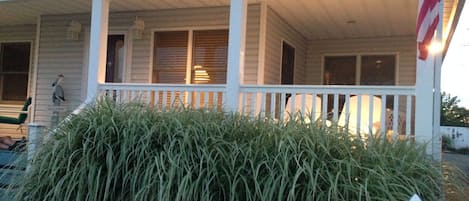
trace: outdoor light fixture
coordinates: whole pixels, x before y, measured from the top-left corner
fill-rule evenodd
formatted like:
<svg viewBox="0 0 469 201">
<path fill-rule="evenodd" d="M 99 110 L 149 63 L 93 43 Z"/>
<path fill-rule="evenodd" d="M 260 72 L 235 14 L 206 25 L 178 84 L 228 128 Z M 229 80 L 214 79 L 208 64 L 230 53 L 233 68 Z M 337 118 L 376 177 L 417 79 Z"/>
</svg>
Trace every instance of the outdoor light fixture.
<svg viewBox="0 0 469 201">
<path fill-rule="evenodd" d="M 67 39 L 70 40 L 79 40 L 80 33 L 82 29 L 82 24 L 76 21 L 71 21 L 67 29 Z"/>
<path fill-rule="evenodd" d="M 194 81 L 197 83 L 208 83 L 206 82 L 210 81 L 210 77 L 207 72 L 206 70 L 202 69 L 202 67 L 201 65 L 197 65 L 195 66 L 194 67 Z"/>
<path fill-rule="evenodd" d="M 145 22 L 137 17 L 136 18 L 131 28 L 133 34 L 133 38 L 136 39 L 142 39 L 143 35 L 144 27 L 145 27 L 144 23 Z"/>
</svg>

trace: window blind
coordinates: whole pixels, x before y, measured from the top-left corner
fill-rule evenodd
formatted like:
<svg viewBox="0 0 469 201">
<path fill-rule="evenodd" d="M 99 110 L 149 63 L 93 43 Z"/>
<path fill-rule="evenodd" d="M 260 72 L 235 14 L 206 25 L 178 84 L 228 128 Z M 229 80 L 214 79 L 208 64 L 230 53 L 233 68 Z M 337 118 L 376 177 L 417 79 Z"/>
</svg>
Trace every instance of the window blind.
<svg viewBox="0 0 469 201">
<path fill-rule="evenodd" d="M 193 43 L 192 78 L 192 83 L 199 84 L 225 84 L 226 82 L 227 61 L 228 53 L 228 30 L 204 30 L 200 31 L 194 31 L 193 36 Z M 209 79 L 198 79 L 194 67 L 196 66 L 200 69 L 197 70 L 205 71 L 208 75 Z"/>
<path fill-rule="evenodd" d="M 187 63 L 188 39 L 188 31 L 169 31 L 165 32 L 156 32 L 155 36 L 153 74 L 153 83 L 162 83 L 185 84 L 186 69 Z"/>
</svg>

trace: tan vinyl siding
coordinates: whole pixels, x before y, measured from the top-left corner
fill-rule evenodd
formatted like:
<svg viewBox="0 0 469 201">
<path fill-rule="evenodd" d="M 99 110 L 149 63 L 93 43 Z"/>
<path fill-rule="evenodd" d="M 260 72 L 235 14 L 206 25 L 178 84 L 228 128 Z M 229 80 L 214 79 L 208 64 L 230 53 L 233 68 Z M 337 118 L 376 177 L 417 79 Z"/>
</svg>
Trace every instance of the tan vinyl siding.
<svg viewBox="0 0 469 201">
<path fill-rule="evenodd" d="M 348 39 L 340 40 L 314 40 L 309 42 L 307 59 L 306 78 L 306 84 L 321 84 L 322 72 L 322 60 L 324 55 L 346 55 L 369 54 L 397 54 L 397 85 L 415 85 L 416 69 L 416 51 L 415 36 L 404 36 L 402 37 L 376 38 Z"/>
<path fill-rule="evenodd" d="M 14 26 L 0 26 L 0 42 L 31 42 L 31 59 L 30 64 L 28 94 L 30 97 L 32 93 L 32 86 L 33 68 L 34 50 L 36 31 L 36 25 L 16 25 Z M 21 133 L 21 130 L 17 130 L 18 125 L 0 124 L 0 136 L 10 136 L 14 138 L 20 138 L 26 135 L 27 131 L 26 126 Z M 0 110 L 7 111 L 17 111 L 21 110 L 23 102 L 16 104 L 0 104 Z M 14 117 L 18 117 L 19 113 L 10 113 L 0 112 L 0 115 Z"/>
<path fill-rule="evenodd" d="M 304 37 L 290 25 L 273 10 L 269 7 L 267 11 L 266 43 L 265 64 L 265 84 L 279 84 L 281 80 L 281 69 L 282 41 L 284 40 L 295 48 L 295 57 L 294 80 L 294 84 L 305 84 L 305 73 L 307 42 L 306 38 Z"/>
<path fill-rule="evenodd" d="M 80 22 L 84 25 L 89 24 L 89 16 L 83 15 L 69 15 L 65 16 L 42 16 L 41 21 L 41 29 L 39 49 L 38 71 L 36 93 L 35 122 L 49 122 L 50 120 L 52 102 L 51 98 L 53 89 L 51 85 L 56 79 L 58 74 L 62 74 L 65 76 L 63 86 L 66 102 L 62 105 L 66 108 L 64 113 L 71 111 L 81 103 L 82 70 L 83 70 L 84 45 L 83 34 L 81 34 L 79 40 L 67 40 L 67 28 L 72 20 Z"/>
<path fill-rule="evenodd" d="M 245 56 L 244 77 L 244 84 L 256 84 L 257 82 L 258 65 L 259 49 L 259 40 L 260 34 L 259 36 L 260 20 L 260 5 L 253 5 L 248 7 L 247 19 L 246 32 L 246 47 L 245 45 L 246 52 Z"/>
<path fill-rule="evenodd" d="M 86 84 L 82 84 L 87 73 L 85 68 L 87 60 L 85 57 L 87 52 L 86 48 L 88 41 L 84 40 L 84 36 L 89 34 L 90 14 L 79 14 L 75 15 L 64 15 L 42 16 L 40 49 L 39 54 L 39 67 L 37 85 L 37 102 L 35 122 L 50 122 L 50 113 L 52 89 L 51 85 L 58 73 L 63 73 L 65 77 L 63 85 L 66 101 L 65 106 L 67 111 L 71 111 L 81 103 Z M 125 41 L 131 45 L 126 51 L 130 51 L 131 58 L 127 61 L 131 66 L 127 70 L 126 81 L 137 83 L 151 83 L 152 56 L 153 46 L 152 36 L 155 31 L 215 28 L 229 28 L 229 7 L 212 7 L 210 8 L 199 8 L 164 10 L 133 12 L 111 13 L 109 21 L 109 33 L 127 33 Z M 246 82 L 255 83 L 257 78 L 258 50 L 259 36 L 258 32 L 259 26 L 259 10 L 260 6 L 256 4 L 248 6 L 248 16 L 247 25 L 245 77 Z M 80 22 L 84 29 L 78 41 L 66 40 L 66 31 L 69 24 L 73 20 Z M 132 39 L 129 30 L 137 16 L 145 22 L 145 29 L 142 39 Z"/>
<path fill-rule="evenodd" d="M 30 25 L 25 25 L 5 26 L 0 26 L 0 41 L 34 41 L 36 34 L 36 25 L 32 24 Z"/>
</svg>

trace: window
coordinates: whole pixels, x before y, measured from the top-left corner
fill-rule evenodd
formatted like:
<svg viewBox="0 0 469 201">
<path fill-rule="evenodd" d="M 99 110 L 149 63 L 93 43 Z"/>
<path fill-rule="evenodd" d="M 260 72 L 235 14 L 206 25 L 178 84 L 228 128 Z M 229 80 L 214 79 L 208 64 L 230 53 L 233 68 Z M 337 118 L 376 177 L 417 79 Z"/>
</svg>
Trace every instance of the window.
<svg viewBox="0 0 469 201">
<path fill-rule="evenodd" d="M 371 55 L 367 56 L 361 56 L 361 68 L 360 85 L 395 85 L 395 55 L 381 55 L 377 56 Z"/>
<path fill-rule="evenodd" d="M 227 60 L 228 50 L 228 30 L 197 30 L 193 31 L 179 31 L 155 32 L 153 78 L 153 83 L 173 83 L 184 84 L 189 76 L 190 83 L 199 84 L 222 84 L 226 83 Z M 192 32 L 192 44 L 189 44 L 189 36 Z M 188 62 L 188 54 L 192 53 L 192 60 Z M 186 75 L 190 71 L 190 76 Z"/>
<path fill-rule="evenodd" d="M 155 33 L 155 45 L 154 56 L 153 79 L 153 83 L 164 83 L 185 84 L 186 69 L 187 63 L 188 39 L 188 31 L 170 31 L 168 32 L 159 32 Z"/>
<path fill-rule="evenodd" d="M 356 69 L 356 56 L 329 56 L 325 57 L 324 76 L 324 84 L 329 85 L 355 85 Z"/>
<path fill-rule="evenodd" d="M 0 87 L 1 101 L 23 101 L 26 99 L 28 90 L 28 77 L 30 62 L 30 54 L 31 46 L 29 42 L 24 42 L 13 43 L 0 43 Z"/>
<path fill-rule="evenodd" d="M 192 64 L 193 68 L 192 79 L 191 83 L 200 84 L 206 83 L 209 84 L 222 84 L 226 83 L 227 60 L 228 52 L 228 30 L 210 30 L 208 31 L 194 31 L 193 58 Z M 202 77 L 195 71 L 204 72 L 205 77 L 201 78 Z M 199 70 L 194 68 L 199 68 Z"/>
<path fill-rule="evenodd" d="M 328 56 L 324 57 L 324 67 L 323 84 L 328 85 L 357 85 L 355 84 L 364 85 L 395 85 L 396 63 L 396 55 L 353 55 L 351 56 Z M 393 96 L 387 96 L 386 108 L 393 108 Z M 331 94 L 328 98 L 328 111 L 332 111 L 333 101 L 333 97 Z M 345 96 L 341 95 L 339 98 L 339 111 L 341 111 L 345 101 Z"/>
<path fill-rule="evenodd" d="M 353 85 L 357 84 L 362 85 L 395 85 L 396 65 L 396 55 L 361 55 L 359 56 L 328 56 L 324 57 L 324 71 L 323 84 L 330 85 Z M 358 78 L 359 81 L 357 83 L 357 74 L 359 71 Z"/>
</svg>

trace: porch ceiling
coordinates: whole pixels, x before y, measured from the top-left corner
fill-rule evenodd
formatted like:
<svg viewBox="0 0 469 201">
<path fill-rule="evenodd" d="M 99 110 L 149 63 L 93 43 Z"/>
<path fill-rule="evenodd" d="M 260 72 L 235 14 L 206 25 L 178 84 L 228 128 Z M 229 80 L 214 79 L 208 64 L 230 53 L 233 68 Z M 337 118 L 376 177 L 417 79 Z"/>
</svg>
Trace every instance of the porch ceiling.
<svg viewBox="0 0 469 201">
<path fill-rule="evenodd" d="M 91 10 L 91 0 L 0 0 L 0 25 L 31 24 L 36 23 L 36 17 L 40 15 L 71 14 L 72 13 L 89 13 Z M 111 12 L 143 10 L 174 9 L 180 8 L 203 7 L 225 6 L 229 5 L 230 0 L 111 0 L 110 7 Z M 260 0 L 249 0 L 249 3 L 256 3 Z"/>
<path fill-rule="evenodd" d="M 407 35 L 414 35 L 417 14 L 418 0 L 319 0 L 296 0 L 295 3 L 290 3 L 293 1 L 270 0 L 273 9 L 286 19 L 289 23 L 295 27 L 301 27 L 302 34 L 310 39 L 348 38 L 386 36 Z"/>
<path fill-rule="evenodd" d="M 405 35 L 414 35 L 416 20 L 418 0 L 296 0 L 249 0 L 249 4 L 264 1 L 290 24 L 308 39 L 354 38 L 361 37 L 371 37 Z M 0 25 L 29 24 L 35 24 L 37 15 L 81 13 L 90 13 L 91 0 L 0 0 Z M 124 11 L 170 9 L 183 8 L 224 6 L 229 5 L 230 0 L 111 0 L 110 11 Z M 455 0 L 445 0 L 445 5 L 452 5 Z M 445 16 L 450 13 L 451 9 L 445 9 Z"/>
</svg>

